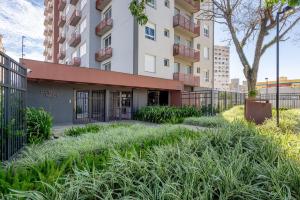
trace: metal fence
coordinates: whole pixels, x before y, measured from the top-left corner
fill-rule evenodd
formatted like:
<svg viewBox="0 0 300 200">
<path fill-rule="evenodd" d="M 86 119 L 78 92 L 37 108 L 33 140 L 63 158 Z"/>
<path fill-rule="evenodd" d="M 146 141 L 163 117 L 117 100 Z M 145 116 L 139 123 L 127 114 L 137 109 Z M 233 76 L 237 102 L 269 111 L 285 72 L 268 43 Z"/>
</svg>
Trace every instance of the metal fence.
<svg viewBox="0 0 300 200">
<path fill-rule="evenodd" d="M 300 108 L 300 93 L 281 93 L 279 96 L 279 107 L 282 108 L 289 109 L 293 109 Z M 256 97 L 259 99 L 269 100 L 269 101 L 272 105 L 274 108 L 276 105 L 276 93 L 271 93 L 267 94 L 260 94 Z"/>
<path fill-rule="evenodd" d="M 0 118 L 0 162 L 8 159 L 24 146 L 26 142 L 26 123 L 25 119 L 26 105 L 25 99 L 27 84 L 27 80 L 26 76 L 27 72 L 25 68 L 2 52 L 0 52 Z"/>
<path fill-rule="evenodd" d="M 232 108 L 234 106 L 239 105 L 243 105 L 246 97 L 246 94 L 243 93 L 231 92 L 212 90 L 200 90 L 202 91 L 190 92 L 186 92 L 182 93 L 182 106 L 194 106 L 202 109 L 207 111 L 208 113 L 213 114 L 217 112 L 221 112 L 228 109 Z"/>
</svg>

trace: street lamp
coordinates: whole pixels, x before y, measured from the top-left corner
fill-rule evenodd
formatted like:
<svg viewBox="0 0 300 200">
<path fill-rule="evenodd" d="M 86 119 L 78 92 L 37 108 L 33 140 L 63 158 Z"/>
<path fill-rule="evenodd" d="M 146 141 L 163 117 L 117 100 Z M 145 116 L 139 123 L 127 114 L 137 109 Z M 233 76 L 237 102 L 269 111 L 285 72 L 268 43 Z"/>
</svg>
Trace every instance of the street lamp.
<svg viewBox="0 0 300 200">
<path fill-rule="evenodd" d="M 276 16 L 277 28 L 276 38 L 277 42 L 277 70 L 276 77 L 277 75 L 276 92 L 276 118 L 278 128 L 279 126 L 279 64 L 280 66 L 279 57 L 279 52 L 280 54 L 279 48 L 279 44 L 280 40 L 279 36 L 280 30 L 279 25 L 280 19 L 280 15 L 285 14 L 288 12 L 292 11 L 294 8 L 290 6 L 287 6 L 283 8 L 282 11 L 278 12 Z"/>
<path fill-rule="evenodd" d="M 268 99 L 268 86 L 269 88 L 268 83 L 268 78 L 265 78 L 266 82 L 266 99 Z"/>
</svg>

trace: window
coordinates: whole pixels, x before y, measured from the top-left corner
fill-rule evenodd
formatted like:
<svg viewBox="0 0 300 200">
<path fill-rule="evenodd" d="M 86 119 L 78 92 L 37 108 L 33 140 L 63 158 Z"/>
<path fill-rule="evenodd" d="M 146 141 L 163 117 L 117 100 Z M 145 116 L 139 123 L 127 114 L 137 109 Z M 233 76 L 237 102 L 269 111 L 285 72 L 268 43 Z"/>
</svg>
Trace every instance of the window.
<svg viewBox="0 0 300 200">
<path fill-rule="evenodd" d="M 147 0 L 147 5 L 151 6 L 151 7 L 155 8 L 156 2 L 155 4 L 155 0 Z"/>
<path fill-rule="evenodd" d="M 180 36 L 176 35 L 175 35 L 174 39 L 175 43 L 176 44 L 180 44 L 180 39 L 181 41 Z"/>
<path fill-rule="evenodd" d="M 193 44 L 192 46 L 192 41 L 186 40 L 186 46 L 190 48 L 192 48 Z"/>
<path fill-rule="evenodd" d="M 209 29 L 208 25 L 204 25 L 203 29 L 204 35 L 205 37 L 209 37 Z"/>
<path fill-rule="evenodd" d="M 201 71 L 200 67 L 197 67 L 197 72 L 199 75 Z"/>
<path fill-rule="evenodd" d="M 112 11 L 111 7 L 109 8 L 105 11 L 103 15 L 104 17 L 104 19 L 111 19 L 112 15 Z"/>
<path fill-rule="evenodd" d="M 170 33 L 168 29 L 164 29 L 164 36 L 166 37 L 170 37 Z"/>
<path fill-rule="evenodd" d="M 155 64 L 156 60 L 155 56 L 149 55 L 145 55 L 145 71 L 150 72 L 155 72 Z"/>
<path fill-rule="evenodd" d="M 70 9 L 70 6 L 68 4 L 65 11 L 66 11 L 65 15 L 66 14 L 67 17 Z"/>
<path fill-rule="evenodd" d="M 201 50 L 201 46 L 198 42 L 197 47 L 198 48 L 196 49 Z"/>
<path fill-rule="evenodd" d="M 104 48 L 108 48 L 111 47 L 111 35 L 109 35 L 105 37 L 103 41 L 104 41 Z"/>
<path fill-rule="evenodd" d="M 80 57 L 83 57 L 86 53 L 86 44 L 85 42 L 83 45 L 82 44 L 79 50 L 80 52 Z"/>
<path fill-rule="evenodd" d="M 205 74 L 205 82 L 209 82 L 209 71 L 206 71 Z"/>
<path fill-rule="evenodd" d="M 203 50 L 204 54 L 204 58 L 206 59 L 209 59 L 209 48 L 208 47 L 204 47 L 204 52 Z"/>
<path fill-rule="evenodd" d="M 180 71 L 180 64 L 178 63 L 174 63 L 174 71 L 175 73 L 179 73 Z"/>
<path fill-rule="evenodd" d="M 188 74 L 192 74 L 192 67 L 190 66 L 186 66 L 185 69 L 185 73 Z"/>
<path fill-rule="evenodd" d="M 103 66 L 104 70 L 107 71 L 111 71 L 111 62 L 106 62 L 108 63 L 104 63 Z"/>
<path fill-rule="evenodd" d="M 174 13 L 175 16 L 179 14 L 180 14 L 180 10 L 177 8 L 175 8 Z"/>
<path fill-rule="evenodd" d="M 155 25 L 150 23 L 147 23 L 145 27 L 145 36 L 146 38 L 151 40 L 155 40 Z"/>
<path fill-rule="evenodd" d="M 169 8 L 170 8 L 170 1 L 169 0 L 165 0 L 164 5 Z"/>
<path fill-rule="evenodd" d="M 77 51 L 74 51 L 72 54 L 72 59 L 77 57 Z"/>
<path fill-rule="evenodd" d="M 86 27 L 86 18 L 81 22 L 80 27 L 80 32 L 81 34 L 85 31 Z"/>
<path fill-rule="evenodd" d="M 82 11 L 85 6 L 87 2 L 87 0 L 82 0 L 81 3 L 81 9 Z"/>
<path fill-rule="evenodd" d="M 164 65 L 165 67 L 169 67 L 169 59 L 164 59 Z"/>
</svg>

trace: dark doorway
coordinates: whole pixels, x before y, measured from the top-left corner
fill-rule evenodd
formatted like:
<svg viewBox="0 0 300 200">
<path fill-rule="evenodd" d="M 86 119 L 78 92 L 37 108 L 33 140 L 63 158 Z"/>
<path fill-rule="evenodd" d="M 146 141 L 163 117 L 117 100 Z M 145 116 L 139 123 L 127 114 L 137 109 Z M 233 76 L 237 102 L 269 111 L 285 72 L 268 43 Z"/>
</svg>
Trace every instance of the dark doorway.
<svg viewBox="0 0 300 200">
<path fill-rule="evenodd" d="M 148 106 L 153 106 L 157 105 L 161 106 L 165 106 L 169 105 L 169 92 L 167 91 L 148 91 Z"/>
<path fill-rule="evenodd" d="M 132 117 L 132 92 L 121 92 L 117 91 L 119 92 L 111 92 L 110 94 L 111 98 L 110 105 L 110 120 L 123 120 L 121 119 L 130 120 Z"/>
</svg>

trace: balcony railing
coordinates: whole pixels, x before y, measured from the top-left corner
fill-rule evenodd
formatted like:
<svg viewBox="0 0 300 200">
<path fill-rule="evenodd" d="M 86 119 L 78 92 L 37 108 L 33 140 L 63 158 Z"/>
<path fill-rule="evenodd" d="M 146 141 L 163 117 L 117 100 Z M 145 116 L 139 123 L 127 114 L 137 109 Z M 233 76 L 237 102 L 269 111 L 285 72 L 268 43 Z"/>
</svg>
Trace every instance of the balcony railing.
<svg viewBox="0 0 300 200">
<path fill-rule="evenodd" d="M 65 25 L 66 21 L 66 16 L 61 14 L 59 18 L 59 19 L 58 23 L 59 27 L 63 27 Z"/>
<path fill-rule="evenodd" d="M 76 26 L 80 20 L 81 18 L 81 11 L 80 11 L 76 9 L 76 11 L 75 9 L 69 20 L 69 24 L 72 26 Z"/>
<path fill-rule="evenodd" d="M 74 5 L 74 6 L 80 1 L 78 0 L 70 0 L 70 4 Z"/>
<path fill-rule="evenodd" d="M 53 47 L 52 46 L 52 41 L 48 41 L 47 46 L 49 48 Z"/>
<path fill-rule="evenodd" d="M 48 40 L 46 38 L 43 43 L 44 46 L 47 46 L 48 44 Z"/>
<path fill-rule="evenodd" d="M 173 25 L 175 29 L 175 30 L 179 31 L 183 33 L 185 33 L 192 37 L 199 37 L 200 35 L 200 25 L 195 23 L 189 19 L 180 14 L 178 14 L 173 17 Z"/>
<path fill-rule="evenodd" d="M 48 17 L 48 23 L 50 26 L 53 22 L 53 15 L 51 14 L 49 15 L 48 15 L 47 19 Z"/>
<path fill-rule="evenodd" d="M 190 0 L 175 0 L 176 5 L 177 4 L 181 7 L 188 11 L 188 12 L 195 13 L 200 11 L 200 1 Z"/>
<path fill-rule="evenodd" d="M 48 21 L 47 17 L 45 17 L 44 22 L 44 26 L 47 26 L 48 25 Z"/>
<path fill-rule="evenodd" d="M 75 57 L 71 60 L 70 65 L 76 66 L 80 66 L 81 64 L 81 58 L 77 57 Z"/>
<path fill-rule="evenodd" d="M 48 29 L 46 27 L 44 30 L 44 36 L 47 36 L 48 34 Z"/>
<path fill-rule="evenodd" d="M 183 82 L 183 84 L 189 86 L 200 87 L 200 78 L 201 77 L 195 76 L 192 74 L 176 73 L 173 74 L 173 79 L 176 80 Z"/>
<path fill-rule="evenodd" d="M 62 60 L 66 57 L 66 53 L 65 50 L 60 50 L 60 51 L 57 56 L 58 56 L 59 61 L 60 60 Z"/>
<path fill-rule="evenodd" d="M 199 62 L 200 60 L 200 52 L 193 49 L 192 48 L 177 44 L 175 44 L 173 48 L 173 55 L 178 58 L 182 59 L 189 62 Z"/>
<path fill-rule="evenodd" d="M 71 38 L 69 42 L 69 45 L 72 47 L 76 47 L 81 41 L 81 35 L 80 34 L 75 32 L 76 33 L 72 33 Z"/>
<path fill-rule="evenodd" d="M 65 42 L 66 38 L 66 34 L 65 33 L 61 33 L 60 35 L 59 33 L 58 42 L 62 44 L 63 43 Z"/>
<path fill-rule="evenodd" d="M 112 1 L 110 0 L 97 0 L 96 3 L 96 9 L 100 10 L 98 11 L 103 11 L 103 9 Z"/>
<path fill-rule="evenodd" d="M 52 60 L 52 55 L 50 54 L 47 55 L 47 60 Z"/>
<path fill-rule="evenodd" d="M 112 57 L 112 48 L 110 47 L 103 49 L 96 53 L 95 56 L 96 61 L 101 62 Z"/>
<path fill-rule="evenodd" d="M 52 28 L 48 28 L 47 31 L 48 36 L 52 36 L 53 31 Z"/>
<path fill-rule="evenodd" d="M 58 9 L 59 11 L 63 11 L 65 9 L 66 5 L 66 0 L 60 0 L 58 5 Z"/>
<path fill-rule="evenodd" d="M 100 23 L 96 28 L 96 34 L 100 36 L 104 35 L 107 31 L 111 30 L 113 25 L 113 19 L 109 18 L 110 19 L 105 19 L 100 22 Z"/>
</svg>

